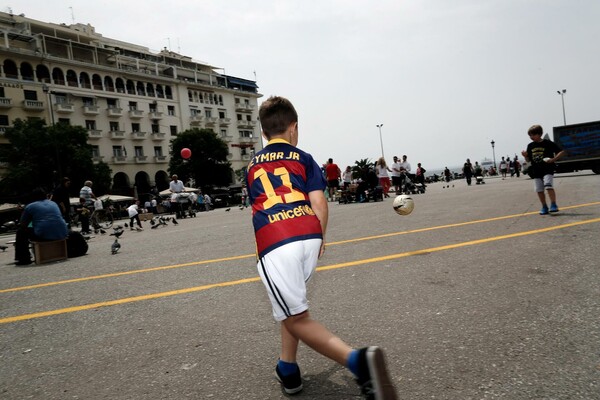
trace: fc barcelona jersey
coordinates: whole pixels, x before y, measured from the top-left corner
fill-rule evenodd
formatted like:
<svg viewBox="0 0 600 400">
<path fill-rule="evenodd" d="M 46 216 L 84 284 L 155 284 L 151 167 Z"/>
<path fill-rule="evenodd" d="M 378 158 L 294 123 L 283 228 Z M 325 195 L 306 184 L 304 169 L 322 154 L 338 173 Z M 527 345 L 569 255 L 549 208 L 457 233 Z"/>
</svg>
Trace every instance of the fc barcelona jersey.
<svg viewBox="0 0 600 400">
<path fill-rule="evenodd" d="M 270 141 L 266 147 L 255 155 L 249 165 L 246 179 L 249 196 L 252 204 L 253 222 L 257 245 L 258 256 L 262 257 L 270 251 L 284 244 L 295 241 L 316 238 L 322 238 L 322 231 L 320 222 L 311 207 L 308 195 L 311 191 L 323 191 L 326 187 L 326 182 L 321 170 L 310 154 L 304 152 L 281 139 L 275 139 Z"/>
</svg>

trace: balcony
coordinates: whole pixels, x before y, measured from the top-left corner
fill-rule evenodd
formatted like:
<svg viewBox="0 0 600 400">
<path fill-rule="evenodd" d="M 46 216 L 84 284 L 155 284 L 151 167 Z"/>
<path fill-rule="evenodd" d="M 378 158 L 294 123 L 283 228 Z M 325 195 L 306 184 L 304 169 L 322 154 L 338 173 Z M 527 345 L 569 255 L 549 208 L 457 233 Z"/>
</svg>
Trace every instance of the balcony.
<svg viewBox="0 0 600 400">
<path fill-rule="evenodd" d="M 148 113 L 149 117 L 149 118 L 155 120 L 159 120 L 163 118 L 163 114 L 162 112 L 152 111 Z"/>
<path fill-rule="evenodd" d="M 122 110 L 121 108 L 115 107 L 110 107 L 107 109 L 107 113 L 108 117 L 120 117 L 123 115 Z"/>
<path fill-rule="evenodd" d="M 111 130 L 110 133 L 112 139 L 121 140 L 125 138 L 125 131 L 115 130 Z"/>
<path fill-rule="evenodd" d="M 133 131 L 131 134 L 133 139 L 136 140 L 141 140 L 145 138 L 146 136 L 146 132 Z"/>
<path fill-rule="evenodd" d="M 218 120 L 220 126 L 226 126 L 230 125 L 231 121 L 231 118 L 220 118 L 219 121 Z"/>
<path fill-rule="evenodd" d="M 201 115 L 195 115 L 190 117 L 190 125 L 197 126 L 201 124 L 204 119 L 205 118 Z"/>
<path fill-rule="evenodd" d="M 235 106 L 236 111 L 249 112 L 253 111 L 254 109 L 254 105 L 246 103 L 242 103 L 240 102 L 241 103 L 236 103 Z"/>
<path fill-rule="evenodd" d="M 88 138 L 91 139 L 97 139 L 102 137 L 102 130 L 93 129 L 89 129 L 88 132 Z"/>
<path fill-rule="evenodd" d="M 167 161 L 167 157 L 164 155 L 155 155 L 154 158 L 156 163 L 166 163 Z"/>
<path fill-rule="evenodd" d="M 161 141 L 165 139 L 166 134 L 163 132 L 154 132 L 150 135 L 152 135 L 152 140 L 159 141 Z"/>
<path fill-rule="evenodd" d="M 32 100 L 24 100 L 23 103 L 23 108 L 32 111 L 43 111 L 44 109 L 44 104 L 42 101 Z"/>
<path fill-rule="evenodd" d="M 245 155 L 241 155 L 241 159 L 244 161 L 249 161 L 251 157 L 250 154 L 243 154 Z"/>
<path fill-rule="evenodd" d="M 74 112 L 74 105 L 70 103 L 56 103 L 55 105 L 55 109 L 57 113 L 70 113 Z"/>
<path fill-rule="evenodd" d="M 240 127 L 248 128 L 252 128 L 256 127 L 256 121 L 240 120 L 237 121 L 237 126 Z"/>
<path fill-rule="evenodd" d="M 135 158 L 135 162 L 138 163 L 147 163 L 147 159 L 148 157 L 144 155 L 136 155 Z"/>
<path fill-rule="evenodd" d="M 129 117 L 132 119 L 139 119 L 143 117 L 144 112 L 141 110 L 129 110 Z"/>
<path fill-rule="evenodd" d="M 239 140 L 240 143 L 252 143 L 256 141 L 255 138 L 251 137 L 240 137 Z"/>
<path fill-rule="evenodd" d="M 213 117 L 207 117 L 206 120 L 206 125 L 209 126 L 213 126 L 217 123 L 218 119 L 219 118 Z"/>
<path fill-rule="evenodd" d="M 0 98 L 0 108 L 11 108 L 12 106 L 12 99 L 10 98 Z"/>
<path fill-rule="evenodd" d="M 93 156 L 92 159 L 93 162 L 96 163 L 102 162 L 104 157 L 102 156 Z"/>
<path fill-rule="evenodd" d="M 119 155 L 117 156 L 113 156 L 112 159 L 113 163 L 116 164 L 122 164 L 127 162 L 127 156 L 123 155 Z"/>
<path fill-rule="evenodd" d="M 220 139 L 226 142 L 232 142 L 233 140 L 233 136 L 229 135 L 220 135 Z"/>
<path fill-rule="evenodd" d="M 83 108 L 83 113 L 86 115 L 98 115 L 99 113 L 99 107 L 95 105 L 84 105 Z"/>
<path fill-rule="evenodd" d="M 10 126 L 0 126 L 0 135 L 3 135 L 6 131 L 8 129 L 12 127 Z"/>
</svg>

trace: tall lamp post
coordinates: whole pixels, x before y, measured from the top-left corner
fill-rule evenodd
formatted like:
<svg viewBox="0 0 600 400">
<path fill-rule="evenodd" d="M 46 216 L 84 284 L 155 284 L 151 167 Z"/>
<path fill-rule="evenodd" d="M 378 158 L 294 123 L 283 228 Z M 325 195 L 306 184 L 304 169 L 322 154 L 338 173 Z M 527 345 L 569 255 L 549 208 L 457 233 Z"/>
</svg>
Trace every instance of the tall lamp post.
<svg viewBox="0 0 600 400">
<path fill-rule="evenodd" d="M 492 139 L 491 143 L 493 154 L 493 160 L 494 170 L 496 170 L 496 166 L 495 151 L 495 141 L 493 140 Z"/>
<path fill-rule="evenodd" d="M 563 118 L 564 125 L 566 125 L 566 116 L 565 111 L 564 96 L 565 92 L 566 94 L 566 89 L 561 90 L 563 91 L 557 91 L 557 92 L 561 97 L 562 104 Z"/>
<path fill-rule="evenodd" d="M 381 148 L 381 152 L 383 159 L 384 157 L 384 153 L 382 137 L 381 128 L 384 125 L 382 124 L 377 124 L 376 126 L 379 130 L 380 142 Z"/>
<path fill-rule="evenodd" d="M 53 108 L 51 94 L 53 93 L 48 85 L 44 84 L 42 87 L 43 92 L 47 95 L 48 100 L 50 117 L 51 121 L 51 125 L 53 128 L 55 124 L 55 120 Z M 56 156 L 57 168 L 57 182 L 59 182 L 62 177 L 62 171 L 61 167 L 60 156 L 57 144 L 55 142 L 54 144 Z"/>
</svg>

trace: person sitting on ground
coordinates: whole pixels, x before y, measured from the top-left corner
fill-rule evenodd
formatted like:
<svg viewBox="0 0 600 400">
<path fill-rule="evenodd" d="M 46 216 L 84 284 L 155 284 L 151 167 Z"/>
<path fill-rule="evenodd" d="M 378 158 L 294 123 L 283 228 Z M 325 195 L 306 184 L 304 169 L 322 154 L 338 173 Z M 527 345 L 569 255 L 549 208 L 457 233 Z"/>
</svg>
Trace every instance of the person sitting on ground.
<svg viewBox="0 0 600 400">
<path fill-rule="evenodd" d="M 57 204 L 47 198 L 46 192 L 43 189 L 39 188 L 32 193 L 32 202 L 25 207 L 21 216 L 15 240 L 15 253 L 16 265 L 27 265 L 32 263 L 31 254 L 29 250 L 29 241 L 50 241 L 67 239 L 68 231 L 67 225 Z"/>
</svg>

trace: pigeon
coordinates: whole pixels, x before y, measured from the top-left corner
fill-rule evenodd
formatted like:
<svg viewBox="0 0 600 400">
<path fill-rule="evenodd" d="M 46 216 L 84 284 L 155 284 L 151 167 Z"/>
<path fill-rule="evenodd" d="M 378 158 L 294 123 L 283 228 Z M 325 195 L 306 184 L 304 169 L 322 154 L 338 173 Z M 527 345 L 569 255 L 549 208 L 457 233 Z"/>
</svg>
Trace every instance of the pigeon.
<svg viewBox="0 0 600 400">
<path fill-rule="evenodd" d="M 126 223 L 124 223 L 125 228 L 129 227 L 128 226 L 128 224 Z"/>
<path fill-rule="evenodd" d="M 116 236 L 114 237 L 119 238 L 124 232 L 124 230 L 115 230 L 114 232 L 109 235 L 112 236 Z"/>
<path fill-rule="evenodd" d="M 116 238 L 111 247 L 111 251 L 113 255 L 117 253 L 119 250 L 121 246 L 117 239 Z"/>
<path fill-rule="evenodd" d="M 153 224 L 151 227 L 151 229 L 155 229 L 157 228 L 162 224 Z"/>
<path fill-rule="evenodd" d="M 4 252 L 7 250 L 8 246 L 0 245 L 0 251 L 1 249 L 3 253 Z"/>
<path fill-rule="evenodd" d="M 178 223 L 176 219 L 174 218 L 173 217 L 172 221 L 174 225 L 178 225 Z"/>
<path fill-rule="evenodd" d="M 103 235 L 107 233 L 106 232 L 104 229 L 100 229 L 100 233 Z"/>
<path fill-rule="evenodd" d="M 154 226 L 156 222 L 155 222 L 153 218 L 151 221 L 150 219 L 150 223 L 153 227 Z"/>
<path fill-rule="evenodd" d="M 224 211 L 228 212 L 232 209 L 230 208 L 228 208 Z"/>
</svg>

